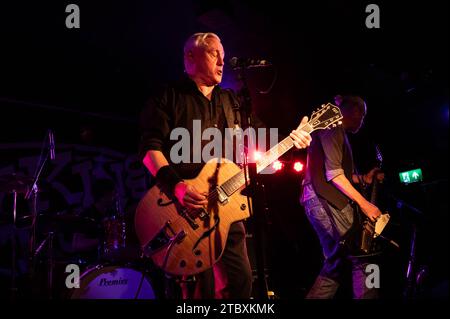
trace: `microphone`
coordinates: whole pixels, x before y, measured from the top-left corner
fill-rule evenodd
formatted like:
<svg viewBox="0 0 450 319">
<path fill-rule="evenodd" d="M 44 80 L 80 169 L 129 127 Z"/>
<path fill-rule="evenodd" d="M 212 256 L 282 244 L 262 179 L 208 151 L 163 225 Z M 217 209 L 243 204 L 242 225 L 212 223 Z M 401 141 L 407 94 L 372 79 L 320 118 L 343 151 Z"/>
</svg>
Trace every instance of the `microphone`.
<svg viewBox="0 0 450 319">
<path fill-rule="evenodd" d="M 229 61 L 230 64 L 233 69 L 242 68 L 255 68 L 266 67 L 271 66 L 271 63 L 267 60 L 263 59 L 245 58 L 232 57 Z"/>
<path fill-rule="evenodd" d="M 55 148 L 54 135 L 52 130 L 49 130 L 48 133 L 49 142 L 50 160 L 55 160 Z"/>
</svg>

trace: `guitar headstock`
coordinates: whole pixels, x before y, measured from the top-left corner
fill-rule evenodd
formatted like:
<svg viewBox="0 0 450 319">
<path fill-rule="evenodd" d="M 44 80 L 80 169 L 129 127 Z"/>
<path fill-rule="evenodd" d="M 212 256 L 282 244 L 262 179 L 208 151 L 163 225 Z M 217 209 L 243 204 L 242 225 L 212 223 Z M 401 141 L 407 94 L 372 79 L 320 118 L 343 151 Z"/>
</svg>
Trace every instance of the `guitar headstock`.
<svg viewBox="0 0 450 319">
<path fill-rule="evenodd" d="M 383 157 L 379 146 L 378 143 L 376 146 L 375 144 L 376 159 L 377 157 L 378 166 L 381 167 L 383 161 Z"/>
<path fill-rule="evenodd" d="M 323 104 L 322 106 L 312 113 L 310 119 L 308 123 L 312 128 L 311 132 L 318 129 L 328 129 L 332 127 L 335 127 L 342 124 L 342 120 L 343 116 L 339 108 L 331 103 Z"/>
</svg>

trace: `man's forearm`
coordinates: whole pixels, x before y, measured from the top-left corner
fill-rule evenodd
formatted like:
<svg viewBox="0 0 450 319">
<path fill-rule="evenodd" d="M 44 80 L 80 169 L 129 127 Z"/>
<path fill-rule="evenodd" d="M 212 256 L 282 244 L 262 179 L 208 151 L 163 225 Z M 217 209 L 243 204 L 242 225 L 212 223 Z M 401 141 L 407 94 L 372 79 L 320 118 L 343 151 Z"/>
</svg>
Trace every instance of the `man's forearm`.
<svg viewBox="0 0 450 319">
<path fill-rule="evenodd" d="M 148 150 L 143 160 L 143 163 L 154 177 L 157 173 L 161 167 L 169 165 L 169 164 L 166 158 L 162 152 L 157 150 Z"/>
<path fill-rule="evenodd" d="M 172 167 L 169 166 L 169 163 L 164 155 L 161 151 L 153 150 L 148 150 L 143 160 L 144 164 L 150 172 L 157 180 L 162 188 L 169 196 L 176 195 L 175 189 L 179 184 L 183 183 L 183 181 Z"/>
<path fill-rule="evenodd" d="M 353 186 L 350 182 L 345 176 L 346 175 L 339 175 L 330 181 L 343 193 L 348 197 L 354 201 L 359 205 L 363 204 L 366 200 Z"/>
</svg>

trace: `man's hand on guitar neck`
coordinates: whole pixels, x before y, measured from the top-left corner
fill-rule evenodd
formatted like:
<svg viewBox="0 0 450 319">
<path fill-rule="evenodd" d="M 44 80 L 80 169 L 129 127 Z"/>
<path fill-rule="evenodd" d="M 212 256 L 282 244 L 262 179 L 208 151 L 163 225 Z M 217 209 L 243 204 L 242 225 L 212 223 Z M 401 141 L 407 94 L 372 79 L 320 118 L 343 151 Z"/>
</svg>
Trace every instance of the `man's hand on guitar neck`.
<svg viewBox="0 0 450 319">
<path fill-rule="evenodd" d="M 367 173 L 363 175 L 359 175 L 355 174 L 352 175 L 352 179 L 353 183 L 358 184 L 362 184 L 369 185 L 373 183 L 374 176 L 379 182 L 383 182 L 384 178 L 385 178 L 385 174 L 380 168 L 376 167 L 372 169 Z"/>
<path fill-rule="evenodd" d="M 201 193 L 192 185 L 186 183 L 183 181 L 175 184 L 174 194 L 178 200 L 181 204 L 189 209 L 200 209 L 208 204 L 207 195 L 206 193 Z"/>
<path fill-rule="evenodd" d="M 310 144 L 312 139 L 310 134 L 303 130 L 301 128 L 308 123 L 308 117 L 304 116 L 298 128 L 290 133 L 290 137 L 293 139 L 293 143 L 296 148 L 300 149 L 308 147 Z"/>
<path fill-rule="evenodd" d="M 372 169 L 366 174 L 363 176 L 365 184 L 372 184 L 374 176 L 379 182 L 382 182 L 384 180 L 385 176 L 384 172 L 379 168 L 377 167 L 375 167 Z"/>
</svg>

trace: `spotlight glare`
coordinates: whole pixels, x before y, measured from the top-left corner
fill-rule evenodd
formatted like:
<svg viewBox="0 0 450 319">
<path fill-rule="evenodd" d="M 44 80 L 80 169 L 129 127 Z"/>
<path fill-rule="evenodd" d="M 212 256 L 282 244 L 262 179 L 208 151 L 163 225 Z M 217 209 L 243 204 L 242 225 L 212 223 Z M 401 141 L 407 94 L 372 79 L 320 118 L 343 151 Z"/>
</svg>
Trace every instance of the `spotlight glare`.
<svg viewBox="0 0 450 319">
<path fill-rule="evenodd" d="M 274 162 L 272 166 L 275 171 L 280 171 L 283 167 L 283 163 L 277 160 L 277 161 Z"/>
<path fill-rule="evenodd" d="M 262 153 L 258 151 L 255 151 L 254 154 L 253 159 L 254 157 L 255 162 L 259 161 L 262 157 Z"/>
<path fill-rule="evenodd" d="M 296 172 L 301 172 L 303 169 L 303 164 L 300 162 L 298 161 L 294 163 L 294 167 L 293 167 Z"/>
</svg>

